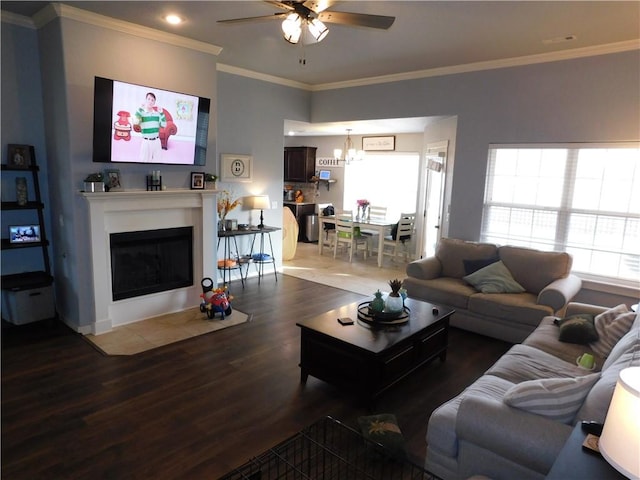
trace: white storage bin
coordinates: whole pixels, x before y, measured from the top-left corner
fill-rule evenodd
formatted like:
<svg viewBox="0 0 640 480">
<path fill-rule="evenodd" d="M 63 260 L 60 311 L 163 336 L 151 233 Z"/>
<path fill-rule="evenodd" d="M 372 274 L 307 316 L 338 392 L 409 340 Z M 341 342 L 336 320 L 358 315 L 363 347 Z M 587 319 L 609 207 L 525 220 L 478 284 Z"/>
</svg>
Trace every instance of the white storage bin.
<svg viewBox="0 0 640 480">
<path fill-rule="evenodd" d="M 55 305 L 52 285 L 29 289 L 19 290 L 2 290 L 2 318 L 11 323 L 19 325 L 52 318 L 55 316 Z"/>
</svg>

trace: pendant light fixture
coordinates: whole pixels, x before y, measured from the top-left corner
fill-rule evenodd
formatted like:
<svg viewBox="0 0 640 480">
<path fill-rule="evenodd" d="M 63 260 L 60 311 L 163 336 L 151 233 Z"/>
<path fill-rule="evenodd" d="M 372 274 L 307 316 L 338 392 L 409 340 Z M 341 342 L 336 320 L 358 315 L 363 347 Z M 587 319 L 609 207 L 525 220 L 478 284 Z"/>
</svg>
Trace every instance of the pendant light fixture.
<svg viewBox="0 0 640 480">
<path fill-rule="evenodd" d="M 343 161 L 347 164 L 349 164 L 353 161 L 362 160 L 366 153 L 362 150 L 356 150 L 354 146 L 353 142 L 350 136 L 351 129 L 347 129 L 347 136 L 345 140 L 343 149 L 334 149 L 334 158 L 339 161 Z"/>
</svg>

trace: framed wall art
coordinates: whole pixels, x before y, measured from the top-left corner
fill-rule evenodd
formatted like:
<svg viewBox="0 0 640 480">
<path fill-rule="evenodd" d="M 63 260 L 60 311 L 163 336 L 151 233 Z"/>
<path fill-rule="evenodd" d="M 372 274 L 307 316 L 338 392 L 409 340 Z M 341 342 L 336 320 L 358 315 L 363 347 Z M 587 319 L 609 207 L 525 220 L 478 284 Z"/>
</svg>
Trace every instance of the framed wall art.
<svg viewBox="0 0 640 480">
<path fill-rule="evenodd" d="M 29 145 L 8 144 L 8 152 L 7 165 L 14 168 L 28 169 L 32 164 L 32 160 L 34 156 L 34 146 Z"/>
<path fill-rule="evenodd" d="M 205 189 L 205 173 L 203 172 L 191 172 L 191 175 L 190 188 L 198 190 L 198 189 L 203 190 Z"/>
<path fill-rule="evenodd" d="M 363 150 L 368 151 L 395 151 L 395 136 L 372 136 L 370 137 L 362 137 L 362 146 Z"/>
<path fill-rule="evenodd" d="M 223 182 L 228 182 L 232 181 L 239 182 L 248 182 L 252 181 L 253 172 L 252 163 L 252 157 L 247 155 L 225 154 L 221 154 L 220 180 Z"/>
</svg>

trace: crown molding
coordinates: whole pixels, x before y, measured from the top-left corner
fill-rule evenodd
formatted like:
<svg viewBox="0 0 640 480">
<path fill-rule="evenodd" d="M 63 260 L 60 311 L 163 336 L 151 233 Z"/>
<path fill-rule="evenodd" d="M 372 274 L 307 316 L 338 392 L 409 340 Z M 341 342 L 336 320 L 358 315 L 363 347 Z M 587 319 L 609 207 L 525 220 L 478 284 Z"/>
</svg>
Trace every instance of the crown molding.
<svg viewBox="0 0 640 480">
<path fill-rule="evenodd" d="M 481 62 L 443 67 L 374 77 L 363 78 L 354 80 L 313 85 L 300 82 L 296 82 L 283 78 L 264 74 L 223 64 L 217 64 L 217 70 L 229 73 L 310 91 L 319 91 L 355 87 L 417 79 L 473 72 L 487 70 L 522 66 L 559 61 L 638 50 L 640 50 L 640 39 L 628 41 L 540 54 Z"/>
<path fill-rule="evenodd" d="M 1 17 L 0 18 L 1 22 L 15 25 L 23 27 L 33 29 L 37 29 L 32 19 L 26 16 L 16 14 L 3 10 L 0 13 Z"/>
<path fill-rule="evenodd" d="M 628 41 L 553 52 L 481 62 L 408 72 L 360 79 L 349 81 L 328 83 L 310 86 L 311 91 L 318 91 L 369 85 L 456 74 L 495 69 L 506 68 L 582 58 L 587 57 L 625 52 L 640 49 L 640 39 Z"/>
<path fill-rule="evenodd" d="M 36 27 L 40 28 L 48 23 L 57 17 L 70 19 L 84 23 L 109 29 L 123 33 L 197 51 L 217 56 L 222 51 L 222 47 L 184 37 L 177 35 L 138 25 L 128 22 L 101 15 L 64 4 L 56 3 L 50 3 L 32 17 Z"/>
<path fill-rule="evenodd" d="M 217 63 L 216 67 L 217 71 L 228 73 L 268 82 L 285 86 L 306 90 L 311 90 L 312 86 L 308 84 L 291 80 L 281 77 L 265 74 L 242 68 L 220 63 Z"/>
</svg>

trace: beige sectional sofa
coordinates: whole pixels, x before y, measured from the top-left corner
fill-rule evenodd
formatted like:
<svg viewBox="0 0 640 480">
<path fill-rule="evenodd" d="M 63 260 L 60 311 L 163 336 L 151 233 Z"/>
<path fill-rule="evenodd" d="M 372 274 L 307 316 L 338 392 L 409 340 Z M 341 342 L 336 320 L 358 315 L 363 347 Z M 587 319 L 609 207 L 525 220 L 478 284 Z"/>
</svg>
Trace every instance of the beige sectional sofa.
<svg viewBox="0 0 640 480">
<path fill-rule="evenodd" d="M 515 345 L 504 355 L 481 377 L 457 396 L 436 409 L 429 419 L 427 434 L 427 452 L 425 468 L 445 480 L 469 478 L 474 475 L 482 475 L 495 479 L 544 479 L 575 425 L 582 420 L 604 422 L 619 372 L 628 366 L 640 366 L 640 318 L 634 312 L 615 314 L 622 337 L 610 338 L 612 346 L 602 346 L 601 340 L 607 336 L 600 335 L 599 344 L 590 343 L 584 344 L 566 343 L 559 340 L 559 327 L 554 324 L 555 317 L 546 317 L 535 331 L 521 344 Z M 548 383 L 541 388 L 545 392 L 552 390 L 548 382 L 574 382 L 583 382 L 580 390 L 568 401 L 569 391 L 557 389 L 540 402 L 544 411 L 539 413 L 529 402 L 514 407 L 512 402 L 521 387 L 531 388 L 530 384 Z M 601 314 L 606 308 L 570 302 L 566 316 L 583 313 Z M 587 370 L 577 365 L 576 359 L 584 353 L 591 353 L 595 358 L 594 370 Z M 530 394 L 529 400 L 543 394 L 539 390 Z M 552 417 L 560 414 L 566 418 Z M 558 412 L 547 411 L 556 408 Z"/>
<path fill-rule="evenodd" d="M 435 256 L 411 262 L 407 265 L 404 283 L 408 296 L 455 309 L 450 325 L 515 343 L 524 340 L 538 325 L 545 316 L 559 314 L 569 301 L 577 294 L 581 287 L 581 280 L 571 273 L 572 257 L 565 252 L 548 252 L 513 246 L 502 246 L 444 238 L 438 244 Z M 497 260 L 501 261 L 524 291 L 517 293 L 482 293 L 462 279 L 474 269 Z"/>
</svg>

